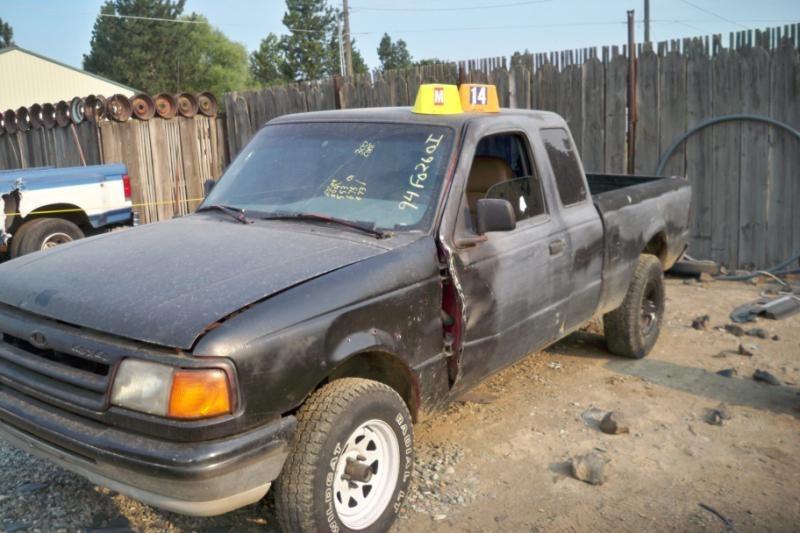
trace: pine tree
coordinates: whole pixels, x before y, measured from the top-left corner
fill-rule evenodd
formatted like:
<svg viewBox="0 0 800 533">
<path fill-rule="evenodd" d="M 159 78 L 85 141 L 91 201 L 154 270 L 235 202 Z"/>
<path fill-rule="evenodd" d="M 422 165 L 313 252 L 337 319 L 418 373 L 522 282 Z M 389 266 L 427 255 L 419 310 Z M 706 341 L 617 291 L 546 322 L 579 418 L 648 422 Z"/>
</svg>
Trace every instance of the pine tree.
<svg viewBox="0 0 800 533">
<path fill-rule="evenodd" d="M 6 22 L 4 22 L 0 17 L 0 48 L 8 47 L 14 45 L 13 36 L 13 28 Z"/>
<path fill-rule="evenodd" d="M 251 84 L 245 47 L 231 41 L 209 25 L 206 19 L 195 14 L 183 16 L 185 0 L 106 0 L 94 24 L 90 53 L 84 56 L 84 69 L 150 93 L 210 90 L 218 94 L 229 90 L 245 88 Z M 147 20 L 126 17 L 147 17 L 167 20 Z M 187 22 L 171 22 L 179 20 Z"/>
<path fill-rule="evenodd" d="M 330 53 L 329 44 L 331 40 L 331 33 L 335 32 L 336 24 L 336 14 L 334 10 L 326 5 L 325 0 L 286 0 L 287 10 L 282 20 L 290 33 L 281 39 L 281 44 L 286 66 L 284 70 L 293 80 L 317 80 L 329 73 L 330 63 Z"/>
<path fill-rule="evenodd" d="M 377 50 L 378 56 L 383 70 L 408 68 L 413 65 L 412 57 L 408 51 L 407 46 L 404 40 L 399 39 L 394 43 L 388 34 L 384 33 Z"/>
</svg>

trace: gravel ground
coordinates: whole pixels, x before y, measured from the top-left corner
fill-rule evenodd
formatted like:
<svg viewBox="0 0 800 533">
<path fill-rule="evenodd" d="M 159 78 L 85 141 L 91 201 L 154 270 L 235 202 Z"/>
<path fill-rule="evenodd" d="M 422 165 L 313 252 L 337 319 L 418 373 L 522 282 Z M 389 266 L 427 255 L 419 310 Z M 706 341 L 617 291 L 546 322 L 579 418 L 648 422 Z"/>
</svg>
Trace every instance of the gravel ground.
<svg viewBox="0 0 800 533">
<path fill-rule="evenodd" d="M 446 410 L 416 425 L 417 455 L 412 491 L 394 531 L 512 531 L 727 530 L 724 521 L 698 504 L 714 508 L 740 530 L 798 530 L 800 510 L 800 314 L 781 321 L 759 320 L 754 326 L 765 328 L 770 338 L 737 337 L 725 330 L 730 309 L 757 297 L 766 286 L 726 283 L 685 284 L 679 280 L 668 280 L 667 318 L 655 351 L 643 361 L 620 360 L 606 353 L 596 324 L 541 353 L 536 354 L 499 373 Z M 200 519 L 160 511 L 91 483 L 0 442 L 0 531 L 125 531 L 277 531 L 269 500 L 220 517 Z M 594 450 L 608 458 L 608 480 L 600 487 L 572 480 L 568 467 L 571 457 Z M 606 435 L 598 430 L 598 420 L 609 410 L 623 410 L 631 424 L 630 435 Z M 752 381 L 755 369 L 766 369 L 782 381 L 778 387 Z M 707 412 L 719 408 L 722 401 L 732 417 L 717 424 L 707 423 Z M 692 328 L 695 317 L 710 314 L 707 330 Z M 740 343 L 753 349 L 752 357 L 737 353 Z M 732 368 L 737 374 L 724 378 L 716 372 Z"/>
</svg>

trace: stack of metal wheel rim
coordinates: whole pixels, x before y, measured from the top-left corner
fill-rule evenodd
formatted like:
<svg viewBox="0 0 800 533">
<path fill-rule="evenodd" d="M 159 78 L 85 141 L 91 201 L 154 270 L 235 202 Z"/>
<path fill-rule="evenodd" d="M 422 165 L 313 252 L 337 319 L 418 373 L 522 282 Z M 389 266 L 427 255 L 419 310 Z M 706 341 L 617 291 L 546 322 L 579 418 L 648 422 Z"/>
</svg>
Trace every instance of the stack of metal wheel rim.
<svg viewBox="0 0 800 533">
<path fill-rule="evenodd" d="M 155 118 L 170 119 L 180 116 L 190 118 L 199 115 L 213 118 L 218 112 L 218 102 L 211 92 L 191 93 L 183 92 L 178 94 L 161 93 L 153 97 L 145 93 L 139 93 L 130 98 L 121 94 L 116 94 L 108 98 L 93 94 L 86 97 L 74 97 L 68 101 L 64 100 L 53 103 L 36 103 L 30 106 L 8 109 L 0 114 L 0 135 L 39 129 L 51 129 L 57 127 L 66 127 L 72 124 L 79 124 L 84 121 L 97 122 L 108 120 L 123 122 L 133 119 L 145 121 Z"/>
</svg>

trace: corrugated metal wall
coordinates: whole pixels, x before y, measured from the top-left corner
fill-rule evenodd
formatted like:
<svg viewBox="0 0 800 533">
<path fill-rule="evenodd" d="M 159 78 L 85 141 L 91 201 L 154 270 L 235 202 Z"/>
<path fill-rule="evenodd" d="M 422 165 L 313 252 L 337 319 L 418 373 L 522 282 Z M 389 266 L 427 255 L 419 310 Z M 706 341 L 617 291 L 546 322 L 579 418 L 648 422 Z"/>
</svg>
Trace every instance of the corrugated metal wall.
<svg viewBox="0 0 800 533">
<path fill-rule="evenodd" d="M 0 51 L 0 112 L 7 109 L 16 109 L 22 106 L 29 106 L 35 103 L 56 102 L 70 99 L 76 95 L 101 94 L 107 96 L 122 94 L 129 97 L 134 94 L 134 90 L 93 75 L 47 59 L 22 49 L 13 47 Z"/>
</svg>

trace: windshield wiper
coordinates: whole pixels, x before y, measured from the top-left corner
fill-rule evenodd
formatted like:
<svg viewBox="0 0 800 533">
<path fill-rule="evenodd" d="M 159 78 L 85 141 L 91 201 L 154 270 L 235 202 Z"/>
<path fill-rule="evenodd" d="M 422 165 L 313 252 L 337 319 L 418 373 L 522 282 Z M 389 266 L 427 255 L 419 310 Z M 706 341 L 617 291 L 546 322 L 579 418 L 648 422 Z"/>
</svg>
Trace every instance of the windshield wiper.
<svg viewBox="0 0 800 533">
<path fill-rule="evenodd" d="M 250 224 L 253 222 L 246 217 L 244 209 L 220 204 L 211 204 L 213 205 L 203 206 L 195 211 L 198 212 L 216 210 L 223 212 L 242 224 Z"/>
<path fill-rule="evenodd" d="M 376 229 L 372 226 L 362 223 L 355 222 L 330 216 L 312 213 L 304 213 L 266 215 L 258 218 L 265 220 L 288 220 L 311 221 L 328 222 L 333 223 L 363 232 L 374 236 L 379 239 L 386 239 L 392 236 L 391 232 Z"/>
</svg>

